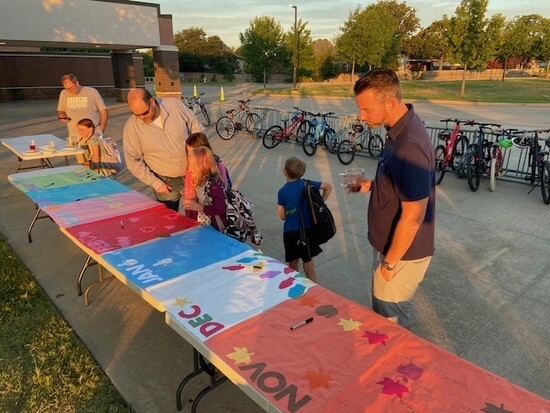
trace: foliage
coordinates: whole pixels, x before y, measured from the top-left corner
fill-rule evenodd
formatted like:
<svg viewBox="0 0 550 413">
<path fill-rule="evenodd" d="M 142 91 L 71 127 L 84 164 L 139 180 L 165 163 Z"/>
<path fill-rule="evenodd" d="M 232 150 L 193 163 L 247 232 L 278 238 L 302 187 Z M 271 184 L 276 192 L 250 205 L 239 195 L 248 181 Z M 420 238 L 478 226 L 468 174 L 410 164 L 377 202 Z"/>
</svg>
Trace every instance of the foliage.
<svg viewBox="0 0 550 413">
<path fill-rule="evenodd" d="M 321 81 L 329 79 L 337 75 L 338 68 L 335 60 L 336 52 L 335 46 L 327 39 L 320 39 L 313 42 L 312 46 L 314 51 L 314 59 L 313 80 L 317 81 Z"/>
<path fill-rule="evenodd" d="M 131 408 L 125 403 L 86 349 L 11 248 L 4 240 L 0 238 L 0 411 L 29 413 L 33 412 L 132 412 Z"/>
<path fill-rule="evenodd" d="M 198 72 L 211 72 L 228 74 L 232 74 L 238 71 L 238 67 L 237 57 L 233 51 L 223 43 L 218 36 L 212 36 L 208 37 L 202 28 L 194 28 L 184 29 L 178 32 L 174 36 L 174 43 L 178 49 L 179 53 L 179 62 L 181 71 Z"/>
<path fill-rule="evenodd" d="M 412 36 L 416 33 L 420 26 L 420 21 L 416 14 L 416 10 L 405 3 L 407 2 L 400 3 L 395 0 L 380 0 L 376 5 L 387 13 L 393 16 L 397 23 L 391 44 L 390 49 L 386 50 L 385 56 L 382 63 L 387 66 L 397 68 L 397 58 L 402 52 L 407 52 L 406 48 Z"/>
<path fill-rule="evenodd" d="M 355 68 L 355 64 L 360 65 L 379 66 L 390 61 L 393 56 L 391 54 L 394 49 L 394 40 L 397 28 L 397 21 L 392 13 L 390 13 L 386 7 L 379 4 L 368 5 L 363 11 L 359 7 L 354 11 L 350 13 L 348 19 L 340 29 L 341 33 L 336 42 L 336 45 L 339 55 L 352 63 L 352 74 Z"/>
<path fill-rule="evenodd" d="M 511 57 L 517 57 L 521 65 L 528 65 L 532 59 L 541 56 L 541 46 L 543 43 L 545 28 L 548 27 L 548 20 L 537 14 L 530 14 L 532 15 L 517 16 L 506 24 L 498 50 L 498 55 L 505 67 L 509 67 L 507 59 Z"/>
<path fill-rule="evenodd" d="M 154 62 L 152 54 L 152 50 L 144 53 L 142 52 L 136 53 L 143 58 L 143 66 L 144 76 L 147 77 L 153 77 L 154 75 Z"/>
<path fill-rule="evenodd" d="M 311 32 L 307 27 L 308 22 L 303 23 L 301 18 L 297 23 L 298 45 L 298 69 L 299 67 L 298 77 L 311 77 L 314 70 L 315 62 L 313 43 L 311 37 Z M 287 56 L 293 56 L 287 67 L 288 68 L 286 72 L 292 75 L 294 63 L 294 44 L 295 40 L 294 33 L 294 27 L 284 34 L 283 42 L 287 52 Z"/>
<path fill-rule="evenodd" d="M 449 20 L 447 16 L 443 16 L 441 20 L 434 21 L 432 24 L 415 35 L 405 42 L 410 57 L 418 59 L 435 59 L 442 60 L 449 55 L 449 45 L 447 35 L 449 28 Z"/>
<path fill-rule="evenodd" d="M 454 58 L 462 63 L 465 71 L 468 69 L 480 69 L 485 68 L 487 63 L 495 55 L 498 44 L 498 38 L 503 22 L 501 16 L 498 15 L 489 20 L 485 18 L 488 4 L 488 0 L 462 0 L 456 9 L 455 15 L 450 19 L 448 37 L 451 52 Z M 464 96 L 465 90 L 465 78 L 464 76 L 461 87 L 460 96 Z"/>
<path fill-rule="evenodd" d="M 257 17 L 252 20 L 248 29 L 239 35 L 241 44 L 238 52 L 246 59 L 247 71 L 253 75 L 256 81 L 262 81 L 264 76 L 268 77 L 276 69 L 281 70 L 283 64 L 289 61 L 289 56 L 283 41 L 283 31 L 280 25 L 271 17 L 264 16 Z"/>
</svg>

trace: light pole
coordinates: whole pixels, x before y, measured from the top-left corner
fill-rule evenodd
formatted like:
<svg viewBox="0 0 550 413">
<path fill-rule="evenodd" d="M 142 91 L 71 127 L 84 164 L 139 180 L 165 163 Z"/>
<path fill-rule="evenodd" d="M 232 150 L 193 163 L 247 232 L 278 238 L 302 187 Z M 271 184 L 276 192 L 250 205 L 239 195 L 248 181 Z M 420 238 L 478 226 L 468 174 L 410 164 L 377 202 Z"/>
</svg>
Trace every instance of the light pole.
<svg viewBox="0 0 550 413">
<path fill-rule="evenodd" d="M 294 54 L 293 58 L 294 56 L 293 62 L 294 60 L 293 75 L 293 90 L 297 90 L 297 76 L 299 60 L 298 54 L 299 52 L 298 41 L 297 18 L 297 6 L 295 5 L 291 5 L 290 7 L 294 8 Z"/>
</svg>

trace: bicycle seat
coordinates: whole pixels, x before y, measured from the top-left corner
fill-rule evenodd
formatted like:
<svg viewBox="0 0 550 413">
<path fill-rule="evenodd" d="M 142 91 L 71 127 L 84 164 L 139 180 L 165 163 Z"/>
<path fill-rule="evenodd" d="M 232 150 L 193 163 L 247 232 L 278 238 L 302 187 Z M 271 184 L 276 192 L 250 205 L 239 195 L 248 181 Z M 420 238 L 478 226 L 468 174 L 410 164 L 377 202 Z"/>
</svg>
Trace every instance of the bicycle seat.
<svg viewBox="0 0 550 413">
<path fill-rule="evenodd" d="M 354 124 L 352 127 L 353 131 L 357 133 L 362 133 L 364 130 L 364 126 L 362 124 L 358 123 L 359 124 Z"/>
<path fill-rule="evenodd" d="M 235 109 L 229 109 L 231 110 L 227 110 L 226 113 L 226 114 L 230 115 L 228 114 L 231 114 L 235 112 Z"/>
<path fill-rule="evenodd" d="M 446 140 L 450 139 L 451 135 L 451 131 L 448 129 L 446 129 L 438 134 L 438 139 L 442 140 Z"/>
</svg>

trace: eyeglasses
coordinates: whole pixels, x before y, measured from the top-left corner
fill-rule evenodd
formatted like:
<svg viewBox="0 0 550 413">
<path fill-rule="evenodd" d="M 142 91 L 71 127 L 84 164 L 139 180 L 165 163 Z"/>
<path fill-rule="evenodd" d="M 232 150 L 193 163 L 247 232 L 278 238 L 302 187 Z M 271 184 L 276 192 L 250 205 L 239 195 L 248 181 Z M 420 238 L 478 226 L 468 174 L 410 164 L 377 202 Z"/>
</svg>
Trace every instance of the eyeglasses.
<svg viewBox="0 0 550 413">
<path fill-rule="evenodd" d="M 151 105 L 151 100 L 149 100 L 149 102 L 148 107 L 146 111 L 140 114 L 135 114 L 135 113 L 133 114 L 137 117 L 141 117 L 140 118 L 148 115 L 150 111 Z"/>
</svg>

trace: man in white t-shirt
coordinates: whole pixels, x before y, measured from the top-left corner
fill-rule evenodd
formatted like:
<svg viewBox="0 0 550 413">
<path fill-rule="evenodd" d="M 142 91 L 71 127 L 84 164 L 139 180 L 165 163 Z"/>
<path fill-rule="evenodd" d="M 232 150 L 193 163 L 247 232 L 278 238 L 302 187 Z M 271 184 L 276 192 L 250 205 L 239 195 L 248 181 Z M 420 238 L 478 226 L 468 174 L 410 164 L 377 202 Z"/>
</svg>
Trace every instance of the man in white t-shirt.
<svg viewBox="0 0 550 413">
<path fill-rule="evenodd" d="M 100 94 L 96 89 L 89 87 L 81 86 L 76 76 L 72 74 L 66 74 L 61 78 L 61 82 L 64 88 L 60 94 L 57 109 L 57 114 L 60 121 L 68 126 L 68 136 L 75 145 L 80 138 L 77 128 L 77 124 L 81 119 L 88 118 L 94 123 L 95 131 L 100 134 L 104 133 L 107 125 L 108 117 L 107 108 Z"/>
</svg>

